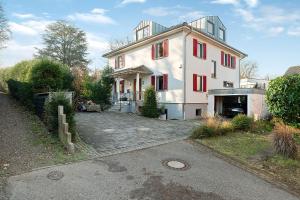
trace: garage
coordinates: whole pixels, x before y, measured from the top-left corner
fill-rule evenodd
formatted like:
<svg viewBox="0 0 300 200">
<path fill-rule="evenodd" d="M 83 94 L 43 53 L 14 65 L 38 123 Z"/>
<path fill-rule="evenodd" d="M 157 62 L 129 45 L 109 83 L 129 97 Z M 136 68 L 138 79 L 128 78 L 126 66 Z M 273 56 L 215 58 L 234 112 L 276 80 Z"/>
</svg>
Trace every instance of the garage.
<svg viewBox="0 0 300 200">
<path fill-rule="evenodd" d="M 257 119 L 262 119 L 267 117 L 268 115 L 267 107 L 265 101 L 265 90 L 261 89 L 251 88 L 238 88 L 234 89 L 217 89 L 208 91 L 208 116 L 213 116 L 218 115 L 226 117 L 231 118 L 238 114 L 244 114 L 250 117 Z"/>
</svg>

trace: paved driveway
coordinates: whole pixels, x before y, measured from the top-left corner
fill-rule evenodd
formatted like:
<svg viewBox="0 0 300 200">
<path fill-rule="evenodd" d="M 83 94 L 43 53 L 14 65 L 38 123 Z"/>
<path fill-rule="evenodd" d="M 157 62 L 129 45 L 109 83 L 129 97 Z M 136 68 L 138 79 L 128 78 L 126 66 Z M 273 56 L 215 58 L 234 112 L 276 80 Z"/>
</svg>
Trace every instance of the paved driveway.
<svg viewBox="0 0 300 200">
<path fill-rule="evenodd" d="M 98 153 L 103 154 L 119 151 L 123 152 L 131 149 L 134 150 L 166 143 L 188 137 L 195 126 L 199 125 L 200 121 L 187 121 L 177 120 L 163 121 L 156 119 L 151 119 L 136 115 L 137 114 L 106 112 L 100 113 L 76 113 L 77 129 L 80 136 L 87 144 L 91 145 L 96 149 Z"/>
</svg>

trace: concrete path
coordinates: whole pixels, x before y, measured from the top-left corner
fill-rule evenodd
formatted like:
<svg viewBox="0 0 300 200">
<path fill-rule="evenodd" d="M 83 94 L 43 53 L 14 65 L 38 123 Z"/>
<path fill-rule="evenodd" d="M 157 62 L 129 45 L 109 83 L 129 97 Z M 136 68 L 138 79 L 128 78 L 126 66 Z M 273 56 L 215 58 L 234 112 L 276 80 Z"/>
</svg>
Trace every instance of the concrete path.
<svg viewBox="0 0 300 200">
<path fill-rule="evenodd" d="M 53 167 L 36 171 L 18 176 L 11 177 L 8 182 L 9 184 L 8 190 L 11 200 L 47 200 L 51 199 L 58 200 L 125 200 L 129 199 L 148 200 L 237 200 L 297 200 L 298 198 L 272 185 L 253 175 L 227 163 L 221 159 L 218 158 L 206 148 L 202 146 L 195 146 L 185 141 L 176 142 L 141 150 L 73 164 Z M 183 160 L 189 163 L 190 168 L 184 171 L 174 170 L 168 168 L 162 165 L 162 161 L 170 158 Z M 46 177 L 50 172 L 57 170 L 65 175 L 59 180 L 51 180 Z"/>
<path fill-rule="evenodd" d="M 155 119 L 146 118 L 135 114 L 108 112 L 103 112 L 101 113 L 77 113 L 76 115 L 77 129 L 80 136 L 84 142 L 95 148 L 100 155 L 106 155 L 115 152 L 119 153 L 131 150 L 140 149 L 166 143 L 188 137 L 194 127 L 200 124 L 199 120 L 190 121 L 174 120 L 163 121 Z"/>
</svg>

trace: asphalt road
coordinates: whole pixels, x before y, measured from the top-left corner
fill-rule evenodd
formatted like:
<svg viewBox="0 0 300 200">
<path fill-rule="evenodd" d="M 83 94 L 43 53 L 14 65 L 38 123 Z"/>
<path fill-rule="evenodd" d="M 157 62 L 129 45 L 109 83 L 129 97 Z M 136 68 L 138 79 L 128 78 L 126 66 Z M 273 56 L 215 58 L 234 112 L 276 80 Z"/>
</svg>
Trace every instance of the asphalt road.
<svg viewBox="0 0 300 200">
<path fill-rule="evenodd" d="M 62 200 L 88 199 L 119 200 L 131 199 L 148 200 L 187 200 L 191 199 L 212 200 L 297 200 L 298 198 L 243 170 L 229 164 L 223 160 L 214 156 L 212 152 L 204 147 L 195 146 L 185 141 L 180 141 L 146 149 L 72 164 L 59 166 L 33 171 L 33 172 L 9 178 L 7 191 L 10 195 L 10 199 L 15 200 L 19 199 L 26 200 L 47 200 L 51 199 Z M 170 158 L 187 161 L 190 167 L 186 171 L 173 170 L 162 165 L 162 161 Z M 65 175 L 59 180 L 50 180 L 47 176 L 50 172 L 57 170 Z"/>
</svg>

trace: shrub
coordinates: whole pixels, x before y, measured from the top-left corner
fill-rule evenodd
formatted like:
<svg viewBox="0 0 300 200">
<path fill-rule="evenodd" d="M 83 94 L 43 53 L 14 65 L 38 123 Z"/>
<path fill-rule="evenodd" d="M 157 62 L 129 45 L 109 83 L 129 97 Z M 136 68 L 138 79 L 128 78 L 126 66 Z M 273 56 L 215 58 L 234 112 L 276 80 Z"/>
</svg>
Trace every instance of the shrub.
<svg viewBox="0 0 300 200">
<path fill-rule="evenodd" d="M 292 75 L 279 77 L 271 81 L 266 92 L 266 102 L 268 106 L 268 111 L 276 117 L 282 118 L 285 123 L 291 123 L 295 125 L 300 124 L 300 74 L 296 75 Z"/>
<path fill-rule="evenodd" d="M 238 115 L 237 115 L 233 118 L 231 122 L 232 124 L 233 129 L 238 130 L 246 131 L 250 129 L 253 122 L 253 119 L 249 117 L 248 117 L 245 115 L 240 114 Z"/>
<path fill-rule="evenodd" d="M 47 100 L 45 104 L 45 123 L 50 131 L 52 131 L 56 136 L 58 133 L 58 106 L 61 105 L 64 107 L 64 114 L 66 114 L 66 121 L 69 125 L 69 131 L 72 135 L 72 141 L 75 141 L 75 134 L 76 132 L 75 127 L 74 110 L 68 99 L 65 97 L 63 93 L 59 93 L 57 94 L 52 96 L 51 100 Z"/>
<path fill-rule="evenodd" d="M 144 94 L 144 103 L 142 109 L 142 114 L 143 116 L 153 118 L 157 118 L 159 116 L 157 104 L 157 100 L 156 93 L 153 87 L 148 87 L 150 88 L 147 88 Z"/>
<path fill-rule="evenodd" d="M 295 134 L 296 130 L 296 129 L 282 123 L 277 123 L 275 126 L 274 132 L 273 143 L 274 148 L 277 153 L 289 158 L 295 159 L 297 156 L 297 147 L 294 137 L 293 139 L 293 134 Z"/>
<path fill-rule="evenodd" d="M 199 139 L 201 138 L 217 136 L 224 135 L 227 133 L 232 131 L 233 129 L 231 123 L 227 121 L 223 121 L 221 118 L 217 118 L 215 117 L 213 118 L 208 118 L 205 124 L 199 127 L 193 131 L 191 138 L 195 139 Z"/>
<path fill-rule="evenodd" d="M 44 59 L 37 61 L 33 67 L 31 75 L 32 86 L 36 92 L 42 92 L 57 91 L 63 89 L 64 89 L 64 84 L 68 83 L 69 76 L 66 70 L 63 65 L 53 61 L 45 59 Z M 71 87 L 71 83 L 70 86 L 68 87 Z"/>
<path fill-rule="evenodd" d="M 257 133 L 268 133 L 272 131 L 274 127 L 274 123 L 271 122 L 273 121 L 263 120 L 258 120 L 253 122 L 251 127 L 251 131 Z"/>
<path fill-rule="evenodd" d="M 32 102 L 33 96 L 32 87 L 30 83 L 23 82 L 17 81 L 11 79 L 7 81 L 8 88 L 11 96 L 13 97 L 29 108 L 33 108 L 33 104 Z"/>
</svg>

